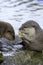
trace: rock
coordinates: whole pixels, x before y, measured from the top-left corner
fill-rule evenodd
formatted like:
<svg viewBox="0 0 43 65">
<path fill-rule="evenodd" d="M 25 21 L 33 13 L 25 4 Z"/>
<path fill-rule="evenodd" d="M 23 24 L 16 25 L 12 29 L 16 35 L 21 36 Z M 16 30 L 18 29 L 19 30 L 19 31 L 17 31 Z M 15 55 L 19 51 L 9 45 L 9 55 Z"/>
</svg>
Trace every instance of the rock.
<svg viewBox="0 0 43 65">
<path fill-rule="evenodd" d="M 0 65 L 4 60 L 4 58 L 2 52 L 0 50 Z"/>
<path fill-rule="evenodd" d="M 25 43 L 22 43 L 25 47 L 31 49 L 29 50 L 42 51 L 43 49 L 43 31 L 39 25 L 39 24 L 32 20 L 28 21 L 26 23 L 22 24 L 22 25 L 19 30 L 19 35 L 22 39 L 24 42 Z"/>
<path fill-rule="evenodd" d="M 43 65 L 43 59 L 42 55 L 43 57 L 42 52 L 39 52 L 27 50 L 19 50 L 17 51 L 16 51 L 14 55 L 11 57 L 12 56 L 8 57 L 13 61 L 14 61 L 15 65 Z"/>
<path fill-rule="evenodd" d="M 0 51 L 7 52 L 12 51 L 14 48 L 14 50 L 18 48 L 19 50 L 22 46 L 21 43 L 22 43 L 22 39 L 19 38 L 19 36 L 15 36 L 15 40 L 14 41 L 10 41 L 4 38 L 0 39 Z"/>
<path fill-rule="evenodd" d="M 11 59 L 7 58 L 6 58 L 3 63 L 0 64 L 3 65 L 16 65 L 14 63 Z"/>
<path fill-rule="evenodd" d="M 1 39 L 0 40 L 0 51 L 2 51 L 7 52 L 12 50 L 13 46 L 12 42 L 4 38 L 3 38 Z"/>
</svg>

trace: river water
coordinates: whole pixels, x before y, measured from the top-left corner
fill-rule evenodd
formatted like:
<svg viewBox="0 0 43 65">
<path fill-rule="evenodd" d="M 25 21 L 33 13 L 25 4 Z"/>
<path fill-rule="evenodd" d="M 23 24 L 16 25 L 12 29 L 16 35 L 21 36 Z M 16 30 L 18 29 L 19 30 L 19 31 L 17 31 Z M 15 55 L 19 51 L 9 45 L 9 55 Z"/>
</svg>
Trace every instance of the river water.
<svg viewBox="0 0 43 65">
<path fill-rule="evenodd" d="M 0 20 L 3 21 L 11 23 L 14 28 L 16 34 L 18 34 L 18 30 L 21 25 L 25 22 L 29 20 L 34 20 L 39 23 L 42 28 L 43 28 L 43 0 L 42 1 L 38 0 L 0 0 Z"/>
<path fill-rule="evenodd" d="M 13 27 L 15 31 L 15 34 L 18 35 L 18 30 L 21 25 L 25 22 L 29 20 L 33 20 L 37 22 L 38 22 L 42 29 L 43 27 L 43 0 L 42 1 L 38 0 L 0 0 L 0 21 L 2 21 L 9 22 Z"/>
</svg>

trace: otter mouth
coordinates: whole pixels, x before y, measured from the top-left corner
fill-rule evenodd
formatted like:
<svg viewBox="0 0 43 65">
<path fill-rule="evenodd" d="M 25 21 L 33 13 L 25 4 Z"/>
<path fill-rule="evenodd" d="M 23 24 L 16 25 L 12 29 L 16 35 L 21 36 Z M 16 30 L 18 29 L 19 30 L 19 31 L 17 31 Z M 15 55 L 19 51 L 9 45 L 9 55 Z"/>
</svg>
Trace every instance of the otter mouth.
<svg viewBox="0 0 43 65">
<path fill-rule="evenodd" d="M 27 34 L 23 33 L 24 32 L 19 31 L 19 37 L 20 37 L 28 43 L 29 40 Z"/>
<path fill-rule="evenodd" d="M 21 30 L 19 30 L 19 37 L 21 37 L 22 39 L 23 35 L 23 31 Z"/>
<path fill-rule="evenodd" d="M 25 39 L 27 41 L 31 41 L 35 39 L 35 29 L 33 28 L 24 28 L 24 30 L 19 30 L 19 35 L 20 37 Z"/>
</svg>

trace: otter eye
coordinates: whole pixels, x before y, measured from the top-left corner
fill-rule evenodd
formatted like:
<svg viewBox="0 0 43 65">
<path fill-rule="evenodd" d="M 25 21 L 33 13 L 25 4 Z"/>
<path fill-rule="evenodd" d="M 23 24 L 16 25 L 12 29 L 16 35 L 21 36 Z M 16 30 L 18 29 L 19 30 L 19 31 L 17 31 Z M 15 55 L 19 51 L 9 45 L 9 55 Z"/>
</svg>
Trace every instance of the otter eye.
<svg viewBox="0 0 43 65">
<path fill-rule="evenodd" d="M 10 32 L 10 30 L 7 30 L 7 32 Z"/>
<path fill-rule="evenodd" d="M 9 30 L 7 32 L 11 33 L 13 32 Z"/>
<path fill-rule="evenodd" d="M 35 25 L 31 26 L 34 27 L 35 27 Z"/>
</svg>

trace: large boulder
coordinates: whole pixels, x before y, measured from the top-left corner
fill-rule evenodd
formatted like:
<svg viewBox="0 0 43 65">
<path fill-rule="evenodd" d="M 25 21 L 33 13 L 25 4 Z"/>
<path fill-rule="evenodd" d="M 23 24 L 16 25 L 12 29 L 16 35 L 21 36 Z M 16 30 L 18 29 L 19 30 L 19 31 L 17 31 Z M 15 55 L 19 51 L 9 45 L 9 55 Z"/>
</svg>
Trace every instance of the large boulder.
<svg viewBox="0 0 43 65">
<path fill-rule="evenodd" d="M 30 49 L 31 50 L 42 51 L 43 49 L 43 31 L 39 25 L 39 24 L 32 20 L 28 21 L 26 23 L 22 24 L 22 25 L 19 30 L 19 35 L 22 39 L 24 42 L 22 43 L 25 47 Z"/>
</svg>

